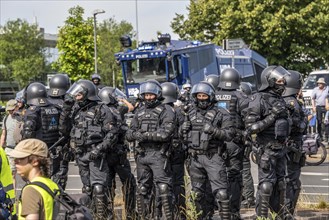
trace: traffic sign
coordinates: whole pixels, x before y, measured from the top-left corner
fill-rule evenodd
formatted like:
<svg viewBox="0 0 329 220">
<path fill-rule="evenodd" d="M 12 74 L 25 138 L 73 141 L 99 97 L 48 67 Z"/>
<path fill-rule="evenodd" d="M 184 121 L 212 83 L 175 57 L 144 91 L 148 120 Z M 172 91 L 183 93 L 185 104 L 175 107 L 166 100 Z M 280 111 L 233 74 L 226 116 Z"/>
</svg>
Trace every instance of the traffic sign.
<svg viewBox="0 0 329 220">
<path fill-rule="evenodd" d="M 244 41 L 242 41 L 244 40 L 240 38 L 238 39 L 225 39 L 224 42 L 224 50 L 231 50 L 240 49 L 246 47 L 246 45 Z"/>
</svg>

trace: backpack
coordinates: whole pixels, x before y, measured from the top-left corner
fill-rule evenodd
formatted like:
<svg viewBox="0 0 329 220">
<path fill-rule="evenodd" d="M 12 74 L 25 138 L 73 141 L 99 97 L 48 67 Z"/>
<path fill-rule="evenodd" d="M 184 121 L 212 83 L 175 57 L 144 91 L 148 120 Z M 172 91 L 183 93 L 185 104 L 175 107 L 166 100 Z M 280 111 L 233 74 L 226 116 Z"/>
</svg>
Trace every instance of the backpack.
<svg viewBox="0 0 329 220">
<path fill-rule="evenodd" d="M 12 201 L 11 200 L 5 191 L 1 182 L 0 183 L 0 219 L 9 219 L 9 218 L 11 215 L 13 207 Z"/>
<path fill-rule="evenodd" d="M 90 210 L 86 207 L 78 203 L 70 196 L 61 189 L 58 190 L 54 192 L 45 184 L 41 182 L 35 181 L 36 182 L 32 182 L 28 185 L 36 185 L 40 187 L 50 194 L 54 199 L 54 207 L 59 206 L 60 206 L 60 213 L 65 212 L 65 216 L 64 219 L 67 220 L 92 220 L 93 218 Z M 56 219 L 63 219 L 59 214 Z"/>
</svg>

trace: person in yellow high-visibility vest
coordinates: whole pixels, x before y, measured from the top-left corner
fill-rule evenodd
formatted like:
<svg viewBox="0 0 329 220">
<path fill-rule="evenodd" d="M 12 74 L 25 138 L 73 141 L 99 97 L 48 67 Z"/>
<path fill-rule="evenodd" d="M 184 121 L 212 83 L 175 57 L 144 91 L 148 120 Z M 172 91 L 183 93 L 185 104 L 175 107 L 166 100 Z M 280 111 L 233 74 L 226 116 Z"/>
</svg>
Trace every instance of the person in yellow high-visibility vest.
<svg viewBox="0 0 329 220">
<path fill-rule="evenodd" d="M 11 201 L 13 205 L 11 214 L 13 215 L 11 216 L 16 216 L 15 197 L 15 192 L 13 184 L 13 180 L 12 173 L 9 163 L 8 159 L 4 150 L 0 145 L 0 181 L 2 185 L 4 190 L 11 200 Z"/>
<path fill-rule="evenodd" d="M 28 139 L 21 141 L 9 155 L 14 158 L 15 165 L 17 170 L 17 174 L 21 176 L 25 181 L 34 182 L 41 182 L 48 186 L 54 193 L 58 188 L 57 184 L 52 181 L 49 177 L 49 168 L 48 147 L 43 141 L 36 139 Z M 54 200 L 50 194 L 42 188 L 36 185 L 28 184 L 22 189 L 22 191 L 18 209 L 18 219 L 38 220 L 41 219 L 55 219 Z"/>
</svg>

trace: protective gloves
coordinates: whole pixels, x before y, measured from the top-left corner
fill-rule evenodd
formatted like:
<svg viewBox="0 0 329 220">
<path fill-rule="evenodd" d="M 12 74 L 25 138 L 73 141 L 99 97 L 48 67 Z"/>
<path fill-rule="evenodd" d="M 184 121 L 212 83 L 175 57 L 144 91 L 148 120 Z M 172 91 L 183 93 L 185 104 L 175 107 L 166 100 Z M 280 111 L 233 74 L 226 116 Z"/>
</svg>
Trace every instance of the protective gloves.
<svg viewBox="0 0 329 220">
<path fill-rule="evenodd" d="M 203 128 L 204 132 L 204 133 L 209 134 L 213 134 L 215 130 L 215 129 L 211 124 L 207 123 L 208 124 L 205 124 Z"/>
<path fill-rule="evenodd" d="M 101 153 L 102 149 L 101 145 L 96 145 L 98 146 L 94 147 L 90 153 L 89 158 L 92 162 L 93 161 L 100 157 L 101 157 L 102 153 L 102 151 Z"/>
<path fill-rule="evenodd" d="M 141 132 L 137 131 L 133 133 L 133 135 L 136 141 L 141 142 L 145 140 L 146 138 L 145 137 Z"/>
</svg>

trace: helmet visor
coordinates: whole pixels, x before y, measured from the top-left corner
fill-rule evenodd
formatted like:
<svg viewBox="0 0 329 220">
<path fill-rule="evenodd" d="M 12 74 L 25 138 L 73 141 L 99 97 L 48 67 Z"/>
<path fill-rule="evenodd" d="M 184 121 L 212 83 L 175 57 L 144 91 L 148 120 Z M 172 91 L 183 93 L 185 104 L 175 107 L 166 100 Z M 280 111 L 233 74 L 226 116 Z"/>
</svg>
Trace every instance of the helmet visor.
<svg viewBox="0 0 329 220">
<path fill-rule="evenodd" d="M 73 97 L 74 97 L 79 94 L 86 95 L 87 91 L 81 84 L 74 83 L 67 92 L 67 94 L 68 94 Z"/>
<path fill-rule="evenodd" d="M 276 78 L 274 79 L 278 80 L 283 78 L 285 81 L 285 78 L 291 75 L 287 70 L 280 66 L 279 66 L 274 69 L 272 71 L 270 75 L 270 78 Z"/>
<path fill-rule="evenodd" d="M 116 88 L 113 92 L 113 96 L 117 98 L 118 99 L 127 99 L 127 96 L 120 90 Z"/>
<path fill-rule="evenodd" d="M 140 94 L 150 93 L 158 96 L 160 94 L 161 90 L 161 89 L 157 84 L 148 82 L 147 82 L 140 84 Z"/>
<path fill-rule="evenodd" d="M 201 82 L 193 86 L 192 91 L 191 93 L 194 94 L 200 93 L 204 93 L 210 96 L 211 95 L 214 93 L 214 89 L 209 85 L 205 83 Z"/>
</svg>

